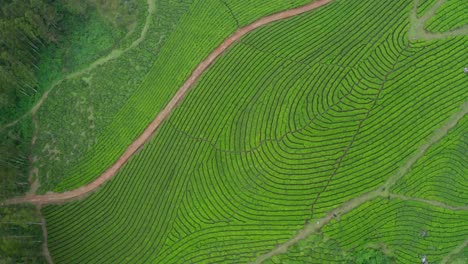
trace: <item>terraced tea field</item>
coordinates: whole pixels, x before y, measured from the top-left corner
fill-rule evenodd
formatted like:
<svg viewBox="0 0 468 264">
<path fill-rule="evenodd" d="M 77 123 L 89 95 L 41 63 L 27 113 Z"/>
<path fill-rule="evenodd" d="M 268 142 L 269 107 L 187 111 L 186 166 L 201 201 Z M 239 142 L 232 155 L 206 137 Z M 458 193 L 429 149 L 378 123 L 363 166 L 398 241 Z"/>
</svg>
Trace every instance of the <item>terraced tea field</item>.
<svg viewBox="0 0 468 264">
<path fill-rule="evenodd" d="M 155 6 L 148 9 L 147 32 L 137 42 L 128 44 L 127 48 L 115 51 L 119 56 L 73 78 L 65 80 L 49 94 L 47 100 L 38 111 L 39 126 L 37 138 L 33 153 L 37 160 L 34 165 L 38 167 L 41 184 L 40 192 L 70 190 L 90 182 L 112 165 L 132 142 L 165 106 L 199 63 L 227 37 L 240 27 L 260 17 L 303 4 L 308 0 L 278 1 L 229 1 L 229 5 L 219 0 L 204 1 L 196 0 L 172 1 L 164 0 L 158 1 L 150 0 Z"/>
<path fill-rule="evenodd" d="M 427 30 L 434 32 L 441 32 L 453 30 L 468 25 L 468 13 L 465 11 L 468 10 L 468 2 L 461 0 L 451 0 L 449 1 L 444 1 L 440 8 L 437 12 L 429 21 L 427 25 Z"/>
<path fill-rule="evenodd" d="M 27 196 L 7 201 L 11 203 L 32 202 L 41 205 L 47 224 L 49 252 L 55 263 L 339 263 L 377 260 L 381 263 L 421 263 L 423 258 L 434 264 L 466 260 L 468 229 L 467 181 L 468 77 L 463 68 L 468 67 L 466 22 L 460 9 L 465 3 L 447 0 L 350 1 L 346 0 L 318 1 L 305 12 L 294 9 L 273 15 L 277 20 L 265 15 L 301 5 L 305 0 L 266 4 L 226 1 L 195 1 L 189 4 L 146 75 L 98 136 L 96 142 L 63 177 L 57 176 L 47 185 L 59 193 Z M 221 41 L 239 28 L 234 38 Z"/>
</svg>

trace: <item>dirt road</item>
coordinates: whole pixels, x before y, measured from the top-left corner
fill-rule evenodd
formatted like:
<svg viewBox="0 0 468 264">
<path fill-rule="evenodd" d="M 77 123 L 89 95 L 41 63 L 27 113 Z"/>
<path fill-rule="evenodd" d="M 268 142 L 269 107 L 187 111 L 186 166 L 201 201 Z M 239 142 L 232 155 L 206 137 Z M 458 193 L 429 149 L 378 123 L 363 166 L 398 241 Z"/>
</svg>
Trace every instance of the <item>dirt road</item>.
<svg viewBox="0 0 468 264">
<path fill-rule="evenodd" d="M 28 203 L 41 204 L 62 203 L 67 201 L 80 199 L 95 191 L 102 185 L 113 177 L 128 160 L 146 143 L 179 103 L 186 95 L 200 77 L 219 56 L 231 46 L 248 33 L 260 27 L 273 22 L 302 14 L 330 3 L 333 0 L 318 0 L 303 6 L 287 10 L 271 15 L 262 18 L 246 26 L 240 28 L 223 42 L 213 51 L 209 55 L 205 60 L 201 62 L 186 81 L 179 89 L 175 95 L 166 106 L 156 117 L 143 132 L 126 150 L 118 160 L 94 181 L 86 185 L 71 191 L 60 193 L 48 193 L 44 195 L 28 195 L 7 200 L 1 204 L 9 204 Z"/>
</svg>

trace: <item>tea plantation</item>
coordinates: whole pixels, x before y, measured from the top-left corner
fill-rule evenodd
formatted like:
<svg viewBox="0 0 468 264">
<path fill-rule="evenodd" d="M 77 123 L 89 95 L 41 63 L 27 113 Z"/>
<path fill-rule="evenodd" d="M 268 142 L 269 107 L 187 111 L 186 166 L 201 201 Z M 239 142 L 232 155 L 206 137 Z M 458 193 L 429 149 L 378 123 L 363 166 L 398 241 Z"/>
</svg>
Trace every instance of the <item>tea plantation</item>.
<svg viewBox="0 0 468 264">
<path fill-rule="evenodd" d="M 61 205 L 47 205 L 42 211 L 46 218 L 50 251 L 55 263 L 244 263 L 253 261 L 294 237 L 301 229 L 348 201 L 377 189 L 402 168 L 437 129 L 456 113 L 463 117 L 467 112 L 468 86 L 466 43 L 468 36 L 457 33 L 445 38 L 410 39 L 408 33 L 413 26 L 409 14 L 429 8 L 435 2 L 447 16 L 462 17 L 457 8 L 445 7 L 454 1 L 363 1 L 336 0 L 325 6 L 308 13 L 262 27 L 244 37 L 217 60 L 154 136 L 104 187 L 85 199 Z M 467 120 L 462 118 L 446 136 L 431 146 L 422 158 L 377 198 L 362 203 L 349 213 L 336 217 L 318 233 L 295 244 L 284 254 L 276 254 L 268 260 L 272 263 L 339 263 L 369 259 L 401 263 L 420 263 L 425 256 L 430 263 L 443 261 L 447 256 L 460 254 L 468 236 L 467 189 Z M 235 29 L 267 14 L 302 4 L 298 2 L 264 2 L 226 1 L 177 2 L 185 8 L 174 8 L 172 13 L 156 13 L 155 21 L 169 21 L 167 35 L 154 35 L 148 50 L 158 43 L 153 62 L 139 80 L 125 81 L 125 73 L 116 76 L 116 71 L 131 71 L 139 59 L 119 60 L 97 81 L 128 89 L 122 100 L 96 106 L 95 116 L 106 117 L 96 122 L 97 132 L 89 146 L 69 167 L 59 163 L 50 167 L 51 175 L 41 177 L 41 183 L 58 191 L 73 189 L 91 181 L 116 160 L 123 151 L 154 117 L 201 60 Z M 441 30 L 449 30 L 465 21 L 454 18 L 453 23 L 437 26 Z M 68 154 L 75 139 L 64 145 Z M 112 98 L 115 89 L 105 90 Z M 50 101 L 63 104 L 58 97 Z"/>
</svg>

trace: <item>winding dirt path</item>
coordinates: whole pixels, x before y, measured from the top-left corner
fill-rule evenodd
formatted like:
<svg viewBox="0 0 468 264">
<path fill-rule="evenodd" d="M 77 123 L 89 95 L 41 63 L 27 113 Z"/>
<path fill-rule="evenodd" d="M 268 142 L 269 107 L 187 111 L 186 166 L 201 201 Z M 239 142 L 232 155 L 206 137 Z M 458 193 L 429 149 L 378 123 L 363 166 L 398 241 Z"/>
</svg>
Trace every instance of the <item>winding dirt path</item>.
<svg viewBox="0 0 468 264">
<path fill-rule="evenodd" d="M 203 73 L 208 69 L 210 65 L 230 47 L 248 33 L 258 28 L 276 21 L 299 15 L 323 6 L 333 1 L 331 0 L 318 0 L 311 3 L 264 17 L 248 25 L 238 29 L 236 32 L 226 39 L 214 50 L 209 55 L 205 60 L 200 63 L 166 106 L 156 117 L 143 132 L 126 150 L 118 160 L 95 180 L 88 184 L 74 190 L 61 193 L 49 193 L 42 195 L 27 195 L 6 200 L 1 205 L 25 203 L 42 204 L 58 204 L 83 198 L 96 190 L 102 185 L 112 178 L 129 159 L 146 143 L 179 103 L 186 95 Z"/>
</svg>

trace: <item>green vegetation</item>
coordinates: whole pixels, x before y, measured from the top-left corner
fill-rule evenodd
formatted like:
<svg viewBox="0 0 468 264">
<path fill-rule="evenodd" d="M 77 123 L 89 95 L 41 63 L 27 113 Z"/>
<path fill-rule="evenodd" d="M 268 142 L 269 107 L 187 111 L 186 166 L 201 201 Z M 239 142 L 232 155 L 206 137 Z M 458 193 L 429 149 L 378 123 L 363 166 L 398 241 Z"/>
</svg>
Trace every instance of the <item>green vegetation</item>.
<svg viewBox="0 0 468 264">
<path fill-rule="evenodd" d="M 71 71 L 96 59 L 113 46 L 131 29 L 130 21 L 134 21 L 138 14 L 135 10 L 134 1 L 113 0 L 103 1 L 64 1 L 32 0 L 28 2 L 12 0 L 2 2 L 0 16 L 0 27 L 2 54 L 0 63 L 2 67 L 1 84 L 0 119 L 1 123 L 7 123 L 24 112 L 24 108 L 30 108 L 31 101 L 38 96 L 38 92 L 48 87 L 53 80 L 60 78 L 63 74 Z"/>
<path fill-rule="evenodd" d="M 271 259 L 269 263 L 404 263 L 420 263 L 424 255 L 430 263 L 438 263 L 455 248 L 465 240 L 468 234 L 462 219 L 467 219 L 468 211 L 454 211 L 417 202 L 383 198 L 366 203 L 328 225 L 324 228 L 322 237 L 312 236 L 294 246 L 285 254 L 278 255 Z M 372 249 L 372 243 L 382 246 Z M 451 259 L 456 259 L 462 257 L 458 255 Z M 393 252 L 383 253 L 389 249 Z"/>
<path fill-rule="evenodd" d="M 49 45 L 57 40 L 59 32 L 57 25 L 61 19 L 61 15 L 57 11 L 48 1 L 38 0 L 24 1 L 16 0 L 2 1 L 0 5 L 0 123 L 4 123 L 10 118 L 16 116 L 18 101 L 23 100 L 35 94 L 38 88 L 38 81 L 35 73 L 39 59 L 39 53 L 44 46 Z M 25 171 L 27 167 L 28 145 L 25 141 L 28 134 L 27 130 L 10 130 L 0 132 L 0 185 L 0 199 L 15 192 L 20 192 L 27 188 Z M 14 127 L 27 129 L 31 125 L 23 125 Z"/>
<path fill-rule="evenodd" d="M 343 251 L 337 242 L 329 238 L 322 235 L 313 235 L 305 239 L 300 241 L 289 249 L 287 254 L 278 255 L 271 258 L 265 263 L 287 263 L 291 264 L 308 263 L 315 263 L 338 262 L 344 263 L 352 258 L 349 253 Z"/>
<path fill-rule="evenodd" d="M 336 263 L 359 264 L 388 264 L 395 263 L 392 257 L 386 255 L 381 251 L 373 249 L 365 249 L 355 252 L 348 252 L 342 251 L 338 246 L 336 240 L 331 243 L 320 240 L 320 237 L 314 236 L 312 238 L 319 238 L 311 242 L 310 238 L 301 241 L 291 249 L 289 249 L 287 254 L 279 255 L 273 257 L 264 263 L 275 264 L 291 264 L 314 263 Z"/>
<path fill-rule="evenodd" d="M 464 264 L 468 262 L 468 247 L 464 247 L 460 253 L 453 255 L 449 260 L 448 258 L 448 263 L 453 264 Z"/>
<path fill-rule="evenodd" d="M 131 35 L 135 33 L 135 28 L 138 15 L 146 8 L 144 1 L 139 7 L 136 0 L 129 1 L 119 0 L 114 0 L 98 1 L 94 0 L 78 1 L 70 1 L 62 0 L 56 5 L 59 12 L 64 15 L 61 24 L 62 29 L 60 38 L 55 45 L 49 45 L 41 53 L 41 58 L 37 73 L 41 90 L 49 89 L 53 82 L 64 77 L 65 75 L 83 68 L 87 66 L 94 61 L 110 53 L 112 49 L 119 47 L 122 43 L 127 35 Z"/>
<path fill-rule="evenodd" d="M 21 132 L 29 129 L 30 124 L 25 122 L 26 123 L 21 123 L 0 133 L 0 180 L 0 200 L 1 200 L 24 193 L 29 189 L 28 174 L 28 162 L 29 142 Z"/>
<path fill-rule="evenodd" d="M 113 121 L 115 115 L 139 86 L 156 60 L 161 49 L 182 15 L 188 11 L 189 1 L 173 3 L 172 1 L 160 1 L 156 13 L 149 16 L 150 29 L 139 44 L 132 48 L 126 50 L 120 57 L 108 61 L 92 70 L 77 77 L 65 81 L 57 86 L 51 93 L 48 99 L 37 114 L 41 119 L 38 140 L 33 152 L 38 158 L 36 165 L 39 169 L 41 177 L 41 186 L 43 191 L 50 190 L 65 177 L 70 177 L 70 169 L 81 163 L 81 159 L 94 147 L 98 148 L 106 142 L 110 143 L 111 138 L 105 138 L 100 136 Z M 144 16 L 140 16 L 138 38 L 144 25 L 148 7 L 145 2 L 141 4 L 144 8 Z M 126 48 L 130 47 L 135 39 L 126 43 Z M 120 150 L 119 145 L 115 144 L 116 150 Z M 86 164 L 93 169 L 94 165 Z M 101 168 L 105 168 L 106 164 L 102 164 Z M 85 182 L 87 178 L 83 175 Z"/>
<path fill-rule="evenodd" d="M 0 129 L 0 200 L 23 194 L 31 188 L 30 184 L 36 179 L 35 169 L 29 164 L 36 159 L 31 153 L 31 146 L 36 138 L 33 131 L 38 119 L 24 119 L 11 126 L 3 126 L 26 113 L 45 91 L 51 88 L 53 82 L 63 78 L 71 72 L 81 69 L 126 41 L 134 35 L 137 14 L 134 1 L 115 0 L 107 1 L 30 0 L 26 1 L 8 0 L 0 2 L 0 121 L 2 125 Z M 39 217 L 34 207 L 10 206 L 12 207 L 0 207 L 0 263 L 43 263 L 41 229 Z"/>
<path fill-rule="evenodd" d="M 59 34 L 57 25 L 61 19 L 61 15 L 57 11 L 55 7 L 44 0 L 35 0 L 27 1 L 13 0 L 11 1 L 3 1 L 0 6 L 0 49 L 1 47 L 0 59 L 0 123 L 5 122 L 9 117 L 14 116 L 17 101 L 36 93 L 37 89 L 37 80 L 34 73 L 38 62 L 38 55 L 42 47 L 51 43 L 56 42 Z"/>
<path fill-rule="evenodd" d="M 467 100 L 465 65 L 468 36 L 460 35 L 437 40 L 409 39 L 411 0 L 379 1 L 359 1 L 341 0 L 309 13 L 263 27 L 246 36 L 223 55 L 203 77 L 148 144 L 103 188 L 86 199 L 63 205 L 48 205 L 42 210 L 47 219 L 50 252 L 57 263 L 201 263 L 214 262 L 247 263 L 293 237 L 307 223 L 313 223 L 332 209 L 379 186 L 399 170 L 411 154 Z M 68 25 L 39 50 L 35 64 L 26 70 L 35 90 L 51 92 L 33 117 L 35 132 L 31 132 L 30 120 L 23 120 L 2 132 L 1 199 L 26 191 L 28 172 L 38 169 L 42 192 L 68 190 L 90 182 L 115 161 L 169 100 L 199 62 L 236 29 L 262 16 L 303 4 L 308 1 L 170 0 L 141 2 L 92 0 L 52 5 L 44 11 L 57 13 L 57 19 Z M 270 263 L 418 263 L 424 255 L 430 262 L 439 262 L 454 251 L 451 261 L 462 261 L 467 236 L 466 184 L 467 120 L 466 116 L 444 139 L 434 145 L 395 186 L 387 196 L 370 201 L 343 215 L 336 216 L 320 232 L 295 244 L 287 253 L 274 256 Z M 41 220 L 33 207 L 0 207 L 0 257 L 2 262 L 41 262 Z M 445 31 L 461 25 L 460 3 L 448 1 L 430 21 L 428 28 Z M 419 2 L 418 15 L 424 14 L 434 1 Z M 28 100 L 15 98 L 15 105 L 29 104 Z M 62 18 L 63 11 L 75 15 Z M 29 156 L 29 142 L 34 142 Z"/>
<path fill-rule="evenodd" d="M 367 242 L 378 241 L 395 251 L 396 263 L 416 263 L 421 261 L 423 255 L 427 256 L 428 263 L 438 263 L 453 249 L 463 242 L 468 234 L 462 219 L 467 219 L 468 211 L 454 211 L 417 202 L 385 199 L 378 199 L 362 206 L 348 214 L 338 221 L 326 227 L 324 233 L 338 242 L 345 250 L 351 248 L 362 248 Z M 423 230 L 426 234 L 422 235 Z"/>
<path fill-rule="evenodd" d="M 435 4 L 438 0 L 417 0 L 419 1 L 418 4 L 417 13 L 418 17 L 419 17 L 425 14 L 425 12 Z"/>
<path fill-rule="evenodd" d="M 392 259 L 381 252 L 376 250 L 362 250 L 360 251 L 355 253 L 348 261 L 348 263 L 365 264 L 390 264 L 395 262 Z"/>
<path fill-rule="evenodd" d="M 11 206 L 7 207 L 0 207 L 0 263 L 46 263 L 42 255 L 42 240 L 41 221 L 34 207 L 28 206 Z"/>
<path fill-rule="evenodd" d="M 394 188 L 394 192 L 400 194 L 411 197 L 417 197 L 430 200 L 439 201 L 447 204 L 459 206 L 467 205 L 468 195 L 466 191 L 468 179 L 468 165 L 466 161 L 468 150 L 468 117 L 465 117 L 454 130 L 435 146 L 416 164 L 408 175 L 400 180 Z"/>
<path fill-rule="evenodd" d="M 41 61 L 38 67 L 37 75 L 38 75 L 40 86 L 43 90 L 49 88 L 52 83 L 66 74 L 77 70 L 86 66 L 95 60 L 107 54 L 117 44 L 119 39 L 123 37 L 124 31 L 116 30 L 113 26 L 109 24 L 94 10 L 89 10 L 85 18 L 78 16 L 69 14 L 63 23 L 67 25 L 66 30 L 62 33 L 67 37 L 62 37 L 61 41 L 54 45 L 49 45 L 41 54 Z"/>
<path fill-rule="evenodd" d="M 79 263 L 109 263 L 131 261 L 138 263 L 198 263 L 215 262 L 246 263 L 289 239 L 308 222 L 323 216 L 331 209 L 380 185 L 403 165 L 408 157 L 468 99 L 463 68 L 468 58 L 465 48 L 467 35 L 432 41 L 408 39 L 409 15 L 413 2 L 409 0 L 389 1 L 361 1 L 336 1 L 318 10 L 261 28 L 244 38 L 221 57 L 203 77 L 148 144 L 103 188 L 83 201 L 45 207 L 43 211 L 47 218 L 50 250 L 56 262 Z M 111 121 L 103 122 L 83 153 L 72 169 L 60 171 L 66 159 L 59 158 L 55 172 L 40 180 L 59 191 L 79 186 L 90 181 L 111 164 L 150 121 L 199 62 L 225 37 L 237 27 L 236 19 L 228 20 L 236 10 L 233 4 L 223 10 L 221 1 L 201 2 L 195 1 L 180 18 L 160 49 L 149 72 L 121 103 L 103 105 L 115 110 Z M 439 261 L 468 236 L 464 223 L 468 216 L 465 210 L 455 211 L 416 201 L 380 198 L 363 205 L 325 227 L 324 235 L 337 243 L 324 242 L 330 253 L 339 246 L 353 261 L 382 260 L 399 263 L 418 263 L 425 254 L 430 261 Z M 61 111 L 51 117 L 49 134 L 62 125 L 70 129 L 69 122 L 64 122 Z M 44 118 L 60 106 L 57 93 L 42 110 Z M 127 76 L 108 72 L 107 82 L 114 83 Z M 381 245 L 393 255 L 370 249 L 369 244 Z M 81 101 L 70 101 L 89 103 L 93 96 L 83 96 Z M 258 16 L 273 12 L 266 8 L 257 12 Z M 76 121 L 88 119 L 84 111 Z M 43 138 L 42 146 L 53 141 Z M 427 230 L 428 236 L 420 236 L 422 230 Z M 66 138 L 72 143 L 76 135 Z"/>
<path fill-rule="evenodd" d="M 428 22 L 426 26 L 426 30 L 433 32 L 444 32 L 453 30 L 459 28 L 463 26 L 468 26 L 468 1 L 462 0 L 446 0 L 445 2 L 437 12 Z"/>
<path fill-rule="evenodd" d="M 38 159 L 36 165 L 39 169 L 42 193 L 50 190 L 61 191 L 75 188 L 91 181 L 101 173 L 117 159 L 131 142 L 136 138 L 170 99 L 200 61 L 204 59 L 221 41 L 235 31 L 237 24 L 241 26 L 259 17 L 309 2 L 305 0 L 254 2 L 213 0 L 209 4 L 205 1 L 183 1 L 177 2 L 166 0 L 157 2 L 155 13 L 150 16 L 149 30 L 144 39 L 140 44 L 122 54 L 119 58 L 112 60 L 88 73 L 64 82 L 51 92 L 47 101 L 37 113 L 40 119 L 38 139 L 33 152 Z M 236 11 L 250 10 L 237 18 Z"/>
<path fill-rule="evenodd" d="M 0 22 L 1 45 L 3 53 L 0 62 L 1 71 L 0 78 L 1 109 L 0 119 L 1 123 L 8 123 L 30 110 L 32 106 L 53 83 L 70 73 L 83 68 L 125 42 L 125 38 L 131 38 L 135 33 L 136 23 L 129 24 L 141 11 L 135 10 L 134 1 L 113 0 L 109 1 L 36 1 L 7 1 L 1 3 Z M 24 193 L 28 188 L 29 160 L 37 159 L 31 153 L 31 140 L 35 137 L 30 119 L 22 120 L 15 125 L 0 129 L 1 146 L 0 161 L 2 165 L 0 179 L 1 186 L 0 199 Z M 107 9 L 103 11 L 103 4 Z M 107 7 L 112 5 L 112 10 Z"/>
<path fill-rule="evenodd" d="M 389 264 L 394 263 L 393 257 L 384 254 L 380 248 L 369 246 L 356 251 L 346 251 L 340 248 L 340 244 L 338 241 L 322 235 L 313 235 L 301 241 L 289 248 L 287 254 L 276 255 L 264 263 L 275 264 L 283 264 L 320 263 L 337 263 L 360 264 Z"/>
</svg>

